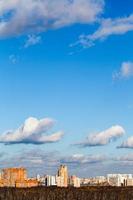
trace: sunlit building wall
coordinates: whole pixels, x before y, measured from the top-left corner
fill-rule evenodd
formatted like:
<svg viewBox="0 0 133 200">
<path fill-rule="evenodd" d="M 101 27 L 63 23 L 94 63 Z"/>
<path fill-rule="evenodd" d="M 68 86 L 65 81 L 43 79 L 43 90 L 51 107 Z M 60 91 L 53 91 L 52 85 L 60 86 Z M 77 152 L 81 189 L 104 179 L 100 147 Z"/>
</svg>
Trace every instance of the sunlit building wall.
<svg viewBox="0 0 133 200">
<path fill-rule="evenodd" d="M 77 187 L 77 188 L 80 187 L 80 178 L 79 178 L 75 176 L 71 176 L 69 179 L 69 182 L 70 186 Z"/>
<path fill-rule="evenodd" d="M 61 165 L 58 171 L 58 177 L 61 177 L 61 181 L 63 181 L 63 186 L 61 187 L 67 187 L 68 185 L 68 171 L 67 166 L 63 165 Z"/>
<path fill-rule="evenodd" d="M 56 181 L 57 187 L 65 187 L 64 184 L 64 177 L 58 176 L 56 176 Z"/>
<path fill-rule="evenodd" d="M 110 185 L 113 186 L 126 186 L 127 184 L 127 179 L 132 179 L 132 174 L 108 174 L 107 176 L 107 180 Z"/>
<path fill-rule="evenodd" d="M 47 175 L 45 180 L 46 184 L 46 186 L 56 186 L 56 177 L 55 176 L 51 176 Z"/>
<path fill-rule="evenodd" d="M 24 182 L 27 178 L 27 174 L 26 169 L 22 168 L 6 168 L 8 169 L 3 169 L 2 172 L 2 177 L 1 177 L 3 181 L 4 186 L 9 187 L 16 187 L 16 182 Z"/>
</svg>

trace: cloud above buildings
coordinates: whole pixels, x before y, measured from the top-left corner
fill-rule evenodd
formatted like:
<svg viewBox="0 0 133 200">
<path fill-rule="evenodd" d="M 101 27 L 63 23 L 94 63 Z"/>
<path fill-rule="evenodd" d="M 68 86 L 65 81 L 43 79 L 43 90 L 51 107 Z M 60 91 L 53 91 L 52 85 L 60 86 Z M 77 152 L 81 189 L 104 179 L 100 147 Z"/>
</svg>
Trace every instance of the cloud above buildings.
<svg viewBox="0 0 133 200">
<path fill-rule="evenodd" d="M 38 173 L 43 175 L 46 174 L 51 174 L 56 173 L 58 168 L 60 164 L 60 153 L 56 151 L 47 152 L 43 150 L 40 148 L 34 148 L 27 150 L 28 149 L 24 149 L 20 151 L 14 152 L 15 153 L 10 152 L 6 155 L 0 158 L 0 162 L 1 168 L 14 167 L 14 166 L 18 167 L 22 167 L 22 166 L 28 169 L 28 171 L 32 176 L 34 175 L 35 177 Z"/>
<path fill-rule="evenodd" d="M 104 0 L 13 0 L 15 1 L 9 0 L 1 0 L 0 3 L 0 38 L 14 36 L 24 34 L 28 34 L 32 33 L 35 34 L 47 31 L 47 30 L 60 28 L 74 24 L 80 23 L 81 24 L 89 24 L 97 21 L 98 16 L 103 12 L 104 6 Z"/>
<path fill-rule="evenodd" d="M 113 73 L 113 78 L 114 80 L 119 79 L 127 79 L 133 77 L 133 62 L 127 61 L 129 62 L 123 62 L 119 71 Z"/>
<path fill-rule="evenodd" d="M 108 173 L 114 172 L 115 173 L 120 173 L 124 172 L 126 173 L 132 170 L 133 158 L 133 154 L 127 154 L 119 156 L 114 155 L 114 156 L 107 155 L 103 154 L 78 154 L 62 155 L 62 153 L 58 151 L 52 151 L 47 152 L 43 149 L 39 147 L 36 148 L 27 150 L 26 149 L 22 151 L 22 150 L 15 153 L 9 152 L 8 155 L 3 152 L 2 156 L 0 160 L 0 164 L 2 168 L 9 167 L 14 167 L 14 166 L 18 167 L 23 166 L 27 168 L 30 174 L 30 175 L 34 176 L 37 174 L 43 175 L 46 174 L 51 174 L 55 175 L 60 165 L 63 164 L 67 165 L 69 170 L 69 174 L 75 174 L 82 177 L 85 176 L 87 177 L 90 176 L 104 175 Z"/>
<path fill-rule="evenodd" d="M 123 136 L 125 132 L 124 128 L 118 125 L 114 126 L 113 126 L 110 128 L 101 132 L 96 133 L 92 134 L 89 135 L 86 139 L 86 140 L 80 143 L 76 144 L 77 145 L 78 145 L 82 147 L 86 147 L 101 146 L 106 145 L 115 140 Z"/>
<path fill-rule="evenodd" d="M 114 35 L 121 35 L 125 34 L 130 31 L 133 31 L 133 14 L 130 15 L 130 16 L 118 18 L 113 19 L 109 18 L 104 18 L 99 21 L 99 28 L 92 34 L 84 35 L 80 35 L 78 41 L 71 46 L 74 46 L 79 45 L 83 47 L 84 48 L 88 48 L 94 45 L 96 41 L 102 41 L 108 38 L 109 36 Z"/>
<path fill-rule="evenodd" d="M 31 175 L 42 174 L 42 175 L 47 174 L 56 174 L 58 169 L 61 164 L 64 164 L 68 166 L 69 172 L 71 174 L 76 173 L 80 174 L 83 169 L 87 169 L 88 171 L 88 164 L 90 169 L 92 165 L 93 167 L 103 163 L 107 161 L 109 161 L 108 160 L 107 156 L 98 154 L 92 154 L 88 155 L 82 154 L 66 155 L 62 155 L 61 152 L 57 151 L 46 152 L 41 148 L 33 148 L 35 149 L 26 150 L 25 148 L 25 150 L 8 155 L 5 156 L 0 159 L 0 164 L 2 168 L 9 167 L 14 167 L 14 166 L 18 167 L 23 166 L 27 168 Z M 80 170 L 80 172 L 77 171 Z"/>
<path fill-rule="evenodd" d="M 27 119 L 26 119 L 23 125 L 22 125 L 17 129 L 14 131 L 8 131 L 0 135 L 0 143 L 8 144 L 15 144 L 19 143 L 28 144 L 41 144 L 52 143 L 60 141 L 63 135 L 63 132 L 61 131 L 51 134 L 48 134 L 48 131 L 54 126 L 55 122 L 54 120 L 49 118 L 46 118 L 39 120 L 35 118 L 31 117 Z"/>
<path fill-rule="evenodd" d="M 91 164 L 99 163 L 107 160 L 107 157 L 104 155 L 96 155 L 98 154 L 92 155 L 93 154 L 88 155 L 78 154 L 74 154 L 74 155 L 62 158 L 61 161 L 62 163 L 75 165 L 76 163 L 76 165 Z"/>
</svg>

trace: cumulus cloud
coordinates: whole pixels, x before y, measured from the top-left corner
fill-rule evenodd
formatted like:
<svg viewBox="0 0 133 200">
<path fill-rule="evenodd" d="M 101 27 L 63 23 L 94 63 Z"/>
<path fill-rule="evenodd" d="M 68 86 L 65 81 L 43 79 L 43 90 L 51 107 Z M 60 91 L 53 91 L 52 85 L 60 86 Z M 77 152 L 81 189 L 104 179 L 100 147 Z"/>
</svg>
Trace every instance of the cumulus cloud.
<svg viewBox="0 0 133 200">
<path fill-rule="evenodd" d="M 41 41 L 41 36 L 32 35 L 28 35 L 28 37 L 24 45 L 24 48 L 28 48 L 29 46 L 33 46 L 40 43 Z"/>
<path fill-rule="evenodd" d="M 8 131 L 0 135 L 0 143 L 9 144 L 23 143 L 26 144 L 40 144 L 51 143 L 59 141 L 62 137 L 64 132 L 60 131 L 52 134 L 50 135 L 46 133 L 52 128 L 54 124 L 54 120 L 49 118 L 47 118 L 39 120 L 35 118 L 31 117 L 27 119 L 22 126 L 20 126 L 17 130 L 13 131 Z"/>
<path fill-rule="evenodd" d="M 0 37 L 4 37 L 24 34 L 27 33 L 36 33 L 43 32 L 50 29 L 55 29 L 70 25 L 77 23 L 86 24 L 92 23 L 96 21 L 99 15 L 103 12 L 104 4 L 104 0 L 12 0 L 1 0 L 0 3 Z"/>
<path fill-rule="evenodd" d="M 110 128 L 101 132 L 93 134 L 90 134 L 86 139 L 86 141 L 76 144 L 82 147 L 100 146 L 101 146 L 105 145 L 118 138 L 122 136 L 123 136 L 123 135 L 125 132 L 124 128 L 118 125 L 114 126 L 113 126 Z"/>
<path fill-rule="evenodd" d="M 107 38 L 112 35 L 121 35 L 125 34 L 130 31 L 133 31 L 133 14 L 129 15 L 131 16 L 126 17 L 113 19 L 109 18 L 107 19 L 103 19 L 100 21 L 100 25 L 98 29 L 93 34 L 85 35 L 80 35 L 79 40 L 74 44 L 71 46 L 80 45 L 85 48 L 88 48 L 94 45 L 97 40 L 101 40 L 101 41 L 106 39 Z"/>
<path fill-rule="evenodd" d="M 117 147 L 120 148 L 133 148 L 133 136 L 130 137 L 119 146 Z"/>
<path fill-rule="evenodd" d="M 125 79 L 129 78 L 133 76 L 133 62 L 123 62 L 119 71 L 114 73 L 113 76 L 114 81 L 116 79 L 126 78 Z"/>
</svg>

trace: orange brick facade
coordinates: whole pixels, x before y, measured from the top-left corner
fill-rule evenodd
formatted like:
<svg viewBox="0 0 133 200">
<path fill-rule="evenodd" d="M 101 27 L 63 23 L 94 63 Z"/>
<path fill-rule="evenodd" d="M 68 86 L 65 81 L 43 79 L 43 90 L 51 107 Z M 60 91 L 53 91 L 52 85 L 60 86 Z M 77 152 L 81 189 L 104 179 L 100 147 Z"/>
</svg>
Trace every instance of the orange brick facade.
<svg viewBox="0 0 133 200">
<path fill-rule="evenodd" d="M 19 188 L 24 188 L 33 187 L 37 187 L 39 184 L 37 180 L 35 179 L 26 179 L 28 180 L 20 181 L 16 181 L 16 187 Z"/>
<path fill-rule="evenodd" d="M 27 173 L 26 169 L 22 168 L 9 168 L 7 169 L 3 169 L 2 172 L 0 182 L 0 187 L 19 187 L 17 188 L 26 187 L 34 187 L 38 186 L 38 181 L 35 179 L 28 179 L 27 177 Z"/>
</svg>

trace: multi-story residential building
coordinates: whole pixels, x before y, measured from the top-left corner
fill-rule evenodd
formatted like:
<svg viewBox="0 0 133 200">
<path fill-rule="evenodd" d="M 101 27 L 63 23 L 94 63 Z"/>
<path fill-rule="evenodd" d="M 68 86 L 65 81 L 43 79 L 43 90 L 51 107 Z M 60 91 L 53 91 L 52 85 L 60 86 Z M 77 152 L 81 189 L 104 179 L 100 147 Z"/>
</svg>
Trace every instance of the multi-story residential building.
<svg viewBox="0 0 133 200">
<path fill-rule="evenodd" d="M 56 182 L 56 176 L 52 176 L 48 175 L 45 177 L 45 182 L 46 186 L 56 186 L 57 185 Z"/>
<path fill-rule="evenodd" d="M 107 180 L 110 185 L 113 186 L 126 186 L 127 185 L 127 181 L 128 179 L 132 179 L 132 174 L 108 174 L 107 176 Z"/>
<path fill-rule="evenodd" d="M 67 187 L 68 185 L 68 171 L 67 166 L 63 165 L 61 165 L 58 171 L 58 173 L 57 178 L 58 176 L 57 180 L 58 178 L 57 185 L 57 186 L 62 187 Z"/>
<path fill-rule="evenodd" d="M 126 186 L 133 186 L 133 178 L 128 178 L 126 182 Z"/>
<path fill-rule="evenodd" d="M 28 179 L 27 176 L 27 172 L 25 168 L 6 168 L 8 169 L 3 169 L 1 174 L 0 185 L 2 187 L 29 187 L 33 187 L 38 186 L 38 182 L 37 179 Z"/>
<path fill-rule="evenodd" d="M 81 186 L 93 186 L 98 185 L 102 186 L 103 184 L 103 186 L 106 185 L 107 185 L 107 181 L 106 177 L 102 176 L 95 176 L 97 177 L 83 178 L 79 179 L 82 180 L 80 182 Z"/>
<path fill-rule="evenodd" d="M 8 169 L 3 169 L 2 172 L 2 179 L 4 183 L 5 186 L 10 187 L 16 187 L 16 182 L 24 182 L 27 178 L 27 174 L 26 169 L 22 168 L 6 168 Z"/>
<path fill-rule="evenodd" d="M 75 176 L 70 176 L 69 181 L 70 186 L 77 187 L 77 188 L 80 187 L 80 178 L 79 178 Z"/>
<path fill-rule="evenodd" d="M 80 181 L 80 185 L 82 186 L 86 186 L 90 185 L 91 178 L 81 178 Z"/>
<path fill-rule="evenodd" d="M 56 181 L 57 187 L 67 187 L 65 186 L 64 185 L 64 177 L 58 176 L 56 176 Z"/>
<path fill-rule="evenodd" d="M 16 187 L 19 188 L 27 188 L 30 187 L 28 188 L 33 187 L 37 187 L 39 185 L 39 181 L 38 183 L 37 179 L 33 178 L 29 178 L 23 181 L 16 181 Z"/>
</svg>

